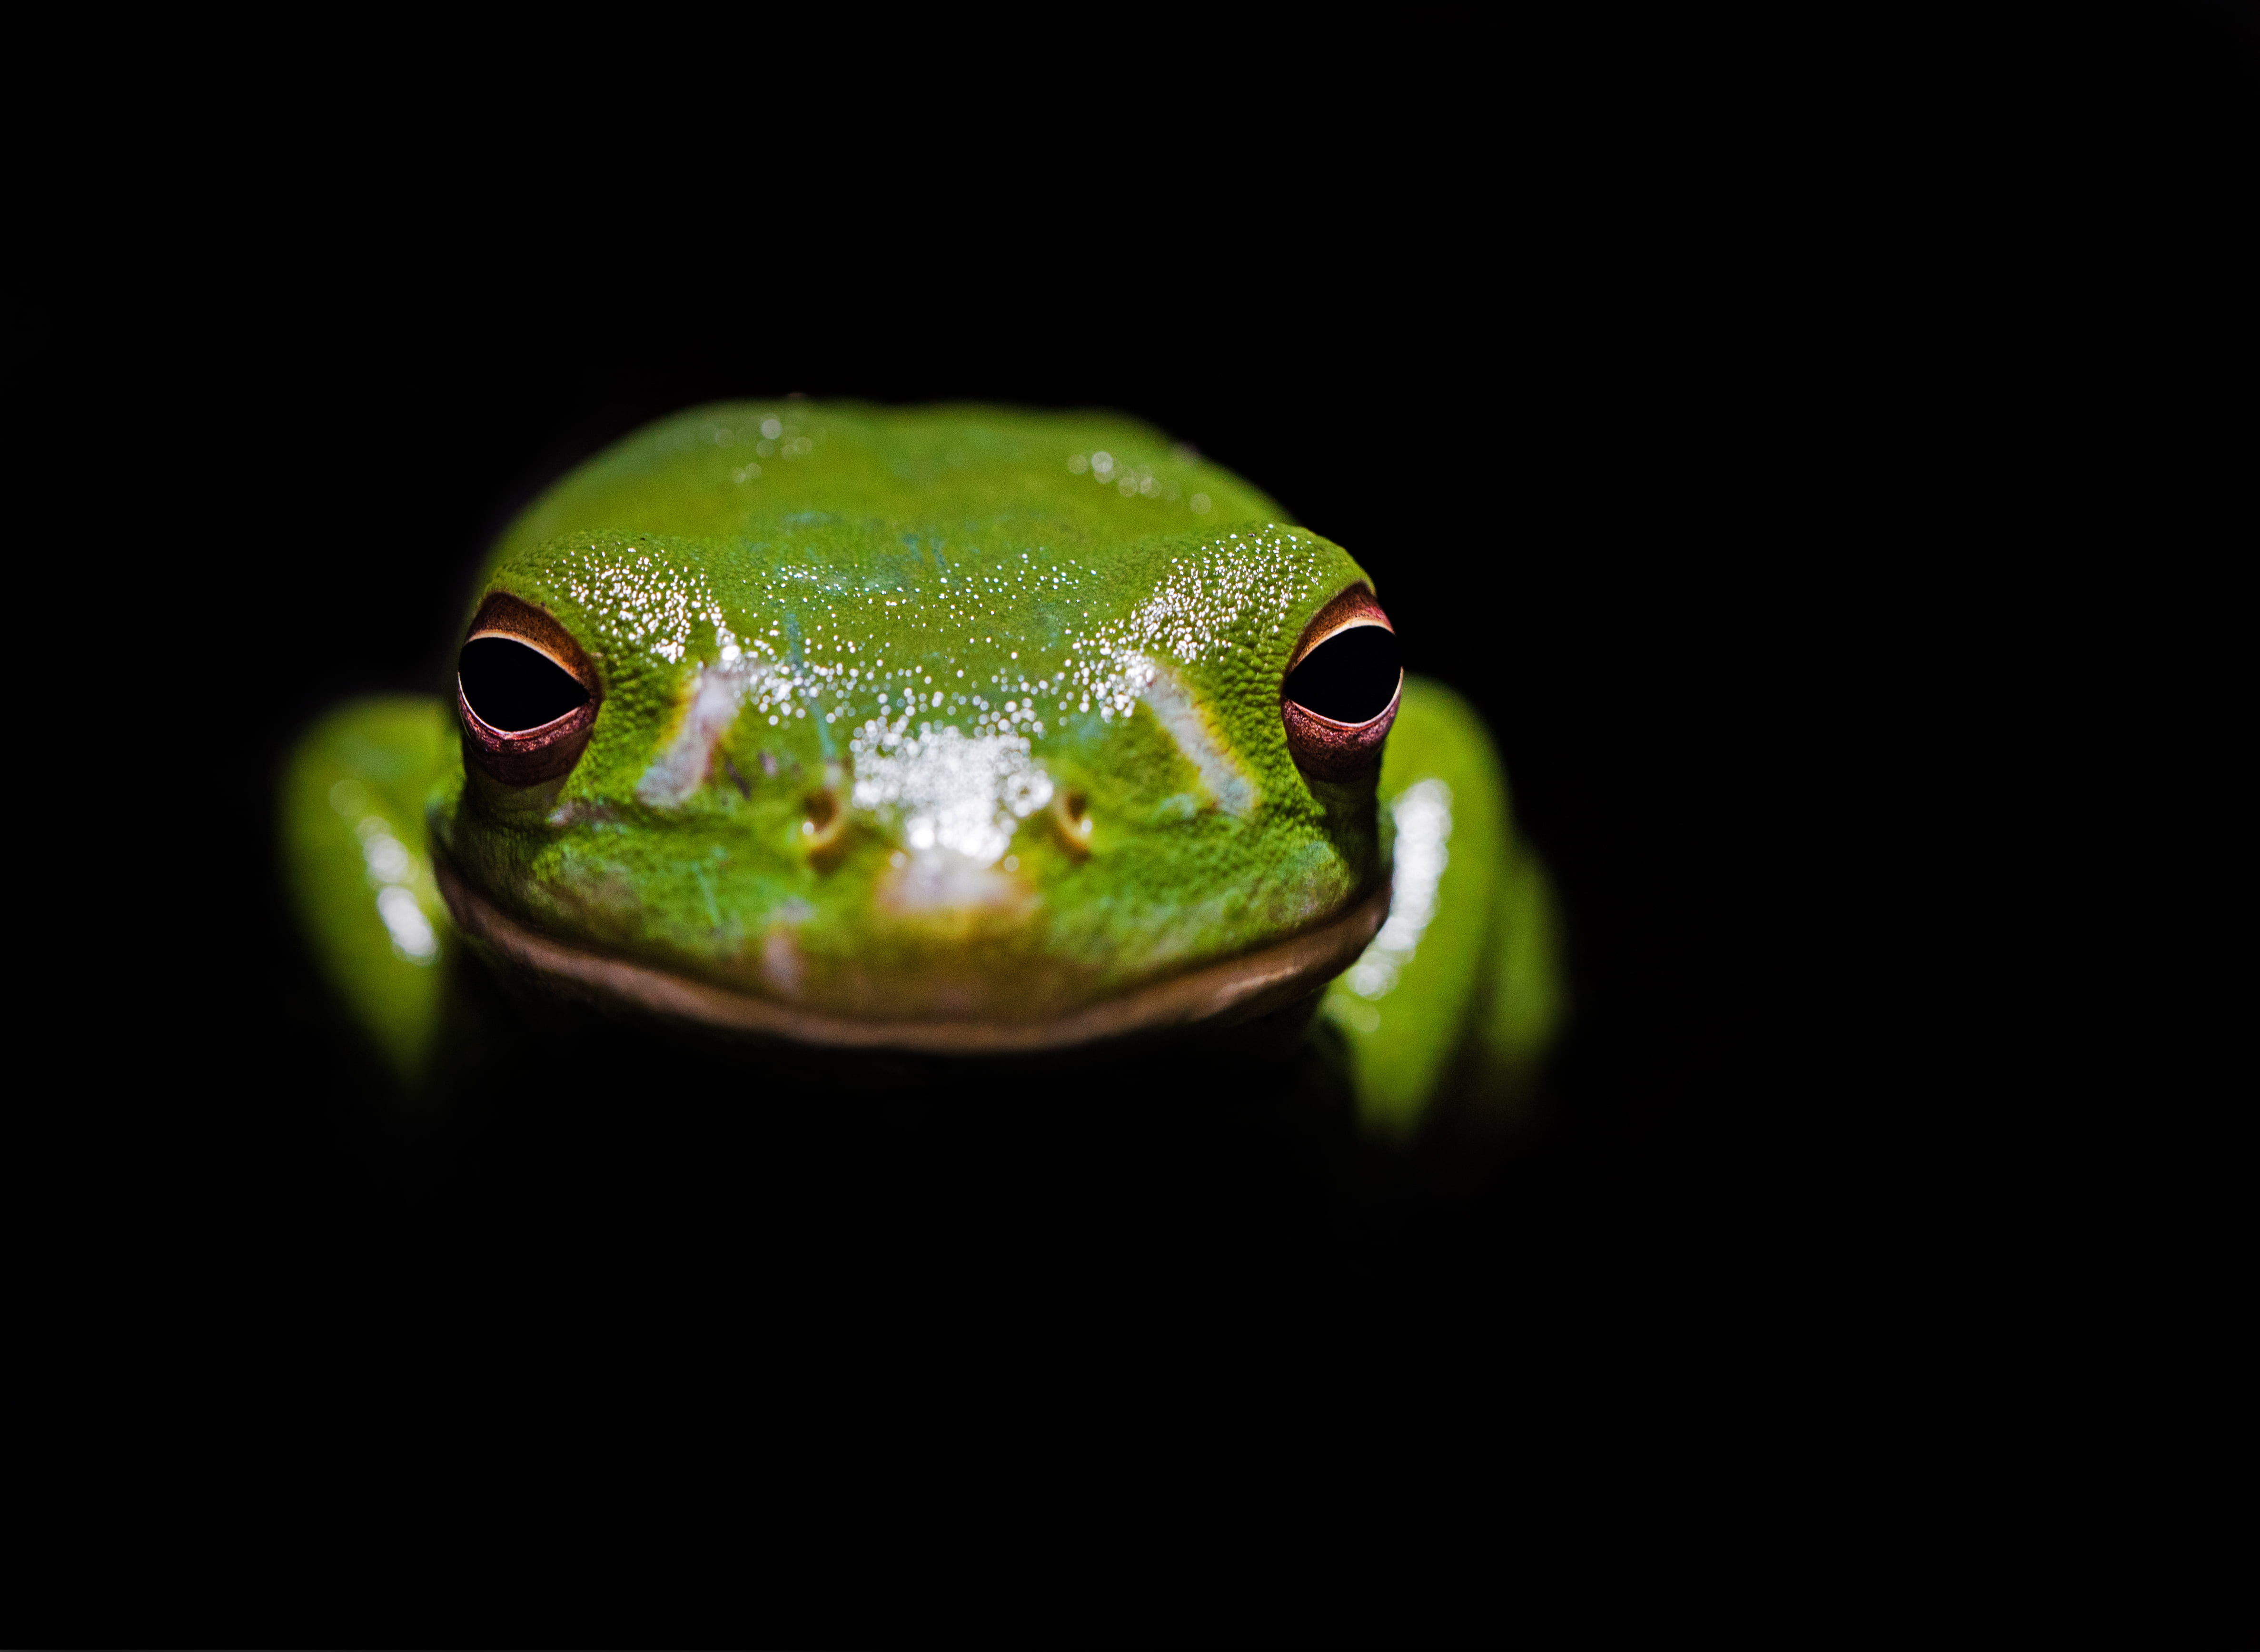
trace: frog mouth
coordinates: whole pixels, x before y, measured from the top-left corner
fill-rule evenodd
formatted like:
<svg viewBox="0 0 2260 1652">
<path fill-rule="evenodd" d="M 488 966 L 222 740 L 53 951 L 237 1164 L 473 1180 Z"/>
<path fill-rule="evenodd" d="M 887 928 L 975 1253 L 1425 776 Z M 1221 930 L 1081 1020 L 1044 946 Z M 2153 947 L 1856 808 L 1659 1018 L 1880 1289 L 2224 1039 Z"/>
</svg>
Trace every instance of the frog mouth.
<svg viewBox="0 0 2260 1652">
<path fill-rule="evenodd" d="M 1141 986 L 1124 995 L 1042 1020 L 1022 1022 L 978 1019 L 867 1020 L 807 1010 L 559 941 L 506 914 L 465 883 L 442 854 L 433 855 L 434 870 L 449 909 L 464 933 L 504 961 L 572 995 L 678 1021 L 819 1047 L 928 1055 L 976 1056 L 1057 1051 L 1145 1035 L 1229 1026 L 1304 1000 L 1356 960 L 1387 918 L 1391 887 L 1386 879 L 1341 913 L 1271 945 Z"/>
</svg>

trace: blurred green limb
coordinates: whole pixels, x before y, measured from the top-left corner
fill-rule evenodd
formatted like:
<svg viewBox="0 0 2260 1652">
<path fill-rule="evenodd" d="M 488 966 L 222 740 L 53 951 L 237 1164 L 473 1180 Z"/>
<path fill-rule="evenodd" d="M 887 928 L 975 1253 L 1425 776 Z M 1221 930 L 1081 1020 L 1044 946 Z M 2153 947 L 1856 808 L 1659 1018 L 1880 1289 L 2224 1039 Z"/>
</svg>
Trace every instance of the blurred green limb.
<svg viewBox="0 0 2260 1652">
<path fill-rule="evenodd" d="M 328 713 L 303 736 L 290 755 L 281 793 L 282 869 L 297 912 L 321 969 L 406 1087 L 415 1089 L 427 1070 L 441 1022 L 448 961 L 457 944 L 428 857 L 425 806 L 427 793 L 456 756 L 457 733 L 442 701 L 421 696 L 357 699 Z"/>
<path fill-rule="evenodd" d="M 1563 1017 L 1557 925 L 1545 869 L 1515 834 L 1505 776 L 1486 729 L 1470 706 L 1442 684 L 1408 675 L 1384 759 L 1379 805 L 1393 835 L 1394 887 L 1389 919 L 1357 962 L 1329 987 L 1322 1010 L 1347 1040 L 1362 1119 L 1377 1134 L 1409 1137 L 1441 1102 L 1463 1104 L 1509 1123 L 1532 1105 L 1537 1069 Z"/>
</svg>

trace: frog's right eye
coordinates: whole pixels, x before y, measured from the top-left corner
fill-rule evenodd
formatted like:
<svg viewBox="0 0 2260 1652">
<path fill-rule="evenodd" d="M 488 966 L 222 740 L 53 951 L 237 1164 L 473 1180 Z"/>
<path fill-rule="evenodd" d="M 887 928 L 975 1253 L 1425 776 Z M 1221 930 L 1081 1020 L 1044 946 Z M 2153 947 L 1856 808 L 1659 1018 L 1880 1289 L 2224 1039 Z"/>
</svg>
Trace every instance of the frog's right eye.
<svg viewBox="0 0 2260 1652">
<path fill-rule="evenodd" d="M 458 658 L 458 708 L 467 760 L 504 785 L 525 786 L 558 778 L 573 769 L 589 741 L 597 706 L 594 676 L 578 647 L 550 615 L 504 593 L 495 593 L 483 603 Z"/>
</svg>

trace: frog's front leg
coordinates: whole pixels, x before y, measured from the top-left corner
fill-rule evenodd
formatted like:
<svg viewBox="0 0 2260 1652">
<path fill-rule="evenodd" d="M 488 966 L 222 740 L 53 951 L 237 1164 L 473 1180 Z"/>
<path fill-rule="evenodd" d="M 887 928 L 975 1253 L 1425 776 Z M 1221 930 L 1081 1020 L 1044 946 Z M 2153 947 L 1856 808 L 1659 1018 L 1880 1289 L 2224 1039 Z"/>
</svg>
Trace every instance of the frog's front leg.
<svg viewBox="0 0 2260 1652">
<path fill-rule="evenodd" d="M 1379 805 L 1394 828 L 1394 890 L 1387 923 L 1356 963 L 1328 989 L 1323 1009 L 1347 1041 L 1361 1115 L 1380 1134 L 1410 1135 L 1447 1102 L 1509 1120 L 1531 1105 L 1536 1069 L 1561 1021 L 1563 1005 L 1554 908 L 1544 869 L 1515 831 L 1505 776 L 1488 733 L 1472 707 L 1441 683 L 1408 675 L 1384 759 Z"/>
<path fill-rule="evenodd" d="M 431 1066 L 459 948 L 433 876 L 427 847 L 425 804 L 435 783 L 458 762 L 456 725 L 443 701 L 425 697 L 390 697 L 352 701 L 327 713 L 302 737 L 290 754 L 282 785 L 280 834 L 283 875 L 315 959 L 350 1012 L 409 1090 L 418 1086 Z"/>
</svg>

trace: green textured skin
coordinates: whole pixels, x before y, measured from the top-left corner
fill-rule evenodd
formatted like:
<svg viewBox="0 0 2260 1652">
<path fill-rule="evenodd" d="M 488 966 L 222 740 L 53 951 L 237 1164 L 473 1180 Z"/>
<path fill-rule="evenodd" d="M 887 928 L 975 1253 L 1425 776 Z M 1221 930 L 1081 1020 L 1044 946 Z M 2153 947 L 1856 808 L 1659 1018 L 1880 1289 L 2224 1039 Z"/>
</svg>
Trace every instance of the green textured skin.
<svg viewBox="0 0 2260 1652">
<path fill-rule="evenodd" d="M 1560 1019 L 1553 921 L 1542 870 L 1515 840 L 1504 776 L 1479 719 L 1448 689 L 1410 676 L 1377 784 L 1315 785 L 1291 761 L 1278 699 L 1288 655 L 1312 615 L 1363 574 L 1342 549 L 1298 528 L 1265 497 L 1138 424 L 977 407 L 894 411 L 790 401 L 699 408 L 648 427 L 565 478 L 504 533 L 477 590 L 507 591 L 554 614 L 589 655 L 603 692 L 590 746 L 561 782 L 511 789 L 463 766 L 450 707 L 431 700 L 360 701 L 331 713 L 300 741 L 282 787 L 286 869 L 318 955 L 356 1015 L 411 1082 L 433 1039 L 457 943 L 429 879 L 427 825 L 452 863 L 488 898 L 559 940 L 835 1015 L 1040 1019 L 1286 936 L 1341 912 L 1382 875 L 1390 833 L 1444 798 L 1451 826 L 1427 876 L 1426 921 L 1407 930 L 1408 861 L 1401 855 L 1392 926 L 1327 997 L 1368 1123 L 1390 1134 L 1412 1129 L 1449 1082 L 1519 1094 Z M 991 814 L 950 817 L 909 794 L 858 798 L 857 785 L 917 770 L 912 739 L 992 789 Z M 381 912 L 369 819 L 415 862 L 405 882 L 437 936 L 433 959 L 408 956 Z M 1038 781 L 1084 802 L 1089 837 L 1071 839 L 1051 805 L 1014 812 Z M 819 837 L 812 799 L 828 787 L 846 816 Z"/>
<path fill-rule="evenodd" d="M 1117 419 L 950 408 L 900 411 L 783 402 L 695 409 L 642 431 L 561 483 L 504 535 L 479 591 L 506 590 L 555 615 L 594 661 L 605 692 L 590 747 L 561 787 L 456 791 L 434 816 L 446 850 L 483 894 L 543 931 L 683 975 L 833 1014 L 894 1019 L 966 1015 L 1038 1020 L 1322 922 L 1352 903 L 1381 873 L 1370 789 L 1313 787 L 1291 762 L 1277 688 L 1303 628 L 1326 602 L 1366 576 L 1340 547 L 1294 526 L 1269 500 L 1144 428 Z M 1082 794 L 1091 826 L 1085 855 L 1040 810 L 1011 823 L 1004 855 L 966 855 L 937 869 L 919 847 L 912 809 L 853 808 L 847 840 L 819 860 L 806 848 L 813 792 L 869 782 L 872 731 L 882 719 L 903 738 L 991 743 L 959 757 L 976 772 L 1014 761 L 996 741 L 1024 741 L 1035 784 Z M 699 683 L 734 640 L 757 679 L 685 796 L 652 803 L 650 776 L 677 735 Z M 1148 666 L 1174 676 L 1212 760 L 1204 767 L 1137 691 Z"/>
</svg>

